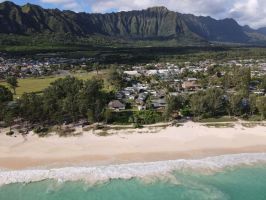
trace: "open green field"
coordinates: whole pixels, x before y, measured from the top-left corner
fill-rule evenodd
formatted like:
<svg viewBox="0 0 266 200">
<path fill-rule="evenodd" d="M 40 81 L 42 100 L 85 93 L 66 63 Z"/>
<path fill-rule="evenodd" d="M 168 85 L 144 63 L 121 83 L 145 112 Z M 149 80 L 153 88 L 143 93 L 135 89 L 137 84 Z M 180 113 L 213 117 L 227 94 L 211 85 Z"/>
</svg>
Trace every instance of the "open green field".
<svg viewBox="0 0 266 200">
<path fill-rule="evenodd" d="M 18 79 L 18 86 L 19 86 L 16 90 L 16 97 L 20 97 L 23 93 L 37 92 L 41 92 L 51 84 L 51 83 L 60 78 L 64 78 L 66 76 L 61 76 L 63 75 L 59 76 L 52 76 L 46 77 L 32 78 Z M 99 71 L 99 73 L 97 76 L 96 72 L 76 73 L 71 74 L 79 79 L 84 80 L 88 80 L 95 76 L 101 78 L 105 79 L 107 71 L 105 70 Z M 0 84 L 7 86 L 8 86 L 6 82 L 2 81 Z"/>
</svg>

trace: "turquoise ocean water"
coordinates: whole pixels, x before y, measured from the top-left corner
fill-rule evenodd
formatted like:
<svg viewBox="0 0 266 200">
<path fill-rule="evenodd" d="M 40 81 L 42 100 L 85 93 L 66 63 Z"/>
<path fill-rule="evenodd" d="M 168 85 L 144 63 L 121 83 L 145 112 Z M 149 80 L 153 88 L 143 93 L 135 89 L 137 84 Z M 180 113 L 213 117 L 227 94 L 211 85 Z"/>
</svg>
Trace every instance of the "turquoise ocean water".
<svg viewBox="0 0 266 200">
<path fill-rule="evenodd" d="M 11 184 L 0 187 L 0 200 L 176 200 L 221 200 L 225 199 L 240 200 L 266 200 L 266 166 L 257 166 L 248 167 L 241 167 L 212 174 L 205 174 L 187 171 L 183 172 L 174 172 L 166 178 L 162 176 L 158 178 L 121 180 L 123 179 L 111 180 L 104 183 L 91 186 L 83 182 L 67 182 L 61 183 L 51 180 L 44 181 L 26 184 Z"/>
</svg>

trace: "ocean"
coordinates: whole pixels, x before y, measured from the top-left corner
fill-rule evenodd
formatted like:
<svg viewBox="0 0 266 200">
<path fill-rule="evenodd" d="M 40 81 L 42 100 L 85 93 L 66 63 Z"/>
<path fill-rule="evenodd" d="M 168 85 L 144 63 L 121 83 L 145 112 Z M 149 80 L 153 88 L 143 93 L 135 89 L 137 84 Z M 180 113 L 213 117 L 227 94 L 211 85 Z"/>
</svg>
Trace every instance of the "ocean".
<svg viewBox="0 0 266 200">
<path fill-rule="evenodd" d="M 28 183 L 23 183 L 21 178 L 17 178 L 22 174 L 14 173 L 8 174 L 12 179 L 11 184 L 4 185 L 0 187 L 0 200 L 175 200 L 225 200 L 229 199 L 236 200 L 266 200 L 266 164 L 261 162 L 265 154 L 242 154 L 232 156 L 218 157 L 189 162 L 184 160 L 180 161 L 166 161 L 143 164 L 119 165 L 110 167 L 100 168 L 101 167 L 90 168 L 90 174 L 94 177 L 94 181 L 84 177 L 84 180 L 75 180 L 73 177 L 73 168 L 68 168 L 72 180 L 52 179 L 44 179 L 48 175 L 46 170 L 46 175 L 40 174 L 40 171 L 35 171 L 35 175 L 29 177 L 36 180 L 36 173 L 42 176 L 41 181 L 31 182 L 26 176 L 33 171 L 28 171 L 23 178 L 24 182 L 26 179 Z M 167 171 L 163 164 L 170 165 L 178 162 L 180 167 L 175 166 L 176 169 Z M 147 170 L 153 169 L 157 166 L 159 169 L 147 174 Z M 1 172 L 0 180 L 6 175 Z M 128 177 L 124 174 L 128 169 Z M 205 161 L 206 169 L 202 168 Z M 116 174 L 112 177 L 109 177 L 112 173 Z M 64 177 L 61 172 L 60 177 Z M 138 172 L 142 175 L 137 176 Z M 144 167 L 141 171 L 141 165 Z M 77 168 L 79 172 L 81 168 Z M 96 181 L 96 176 L 99 181 Z M 84 176 L 84 169 L 82 172 Z M 121 171 L 120 175 L 117 173 Z M 21 183 L 15 183 L 16 181 Z"/>
</svg>

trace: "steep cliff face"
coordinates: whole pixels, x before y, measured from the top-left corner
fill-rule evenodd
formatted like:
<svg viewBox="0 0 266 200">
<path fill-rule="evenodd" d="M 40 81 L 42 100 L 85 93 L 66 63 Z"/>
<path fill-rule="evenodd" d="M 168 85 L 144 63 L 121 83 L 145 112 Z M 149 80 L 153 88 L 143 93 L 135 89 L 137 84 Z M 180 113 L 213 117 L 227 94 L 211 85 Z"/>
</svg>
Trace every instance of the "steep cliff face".
<svg viewBox="0 0 266 200">
<path fill-rule="evenodd" d="M 207 40 L 212 41 L 236 42 L 245 42 L 249 40 L 249 38 L 244 32 L 242 28 L 235 20 L 231 19 L 216 20 L 210 17 L 197 17 L 193 15 L 181 15 L 186 24 L 191 31 L 204 38 Z"/>
<path fill-rule="evenodd" d="M 183 14 L 171 11 L 164 7 L 155 7 L 144 10 L 103 14 L 76 13 L 71 11 L 61 11 L 57 9 L 44 9 L 35 5 L 27 4 L 23 6 L 19 6 L 11 2 L 4 2 L 0 4 L 0 33 L 28 34 L 41 33 L 69 33 L 78 36 L 100 35 L 127 38 L 130 39 L 139 39 L 144 40 L 154 39 L 158 40 L 175 39 L 202 40 L 228 42 L 248 42 L 250 38 L 236 21 L 232 19 L 216 20 L 209 17 L 198 17 L 193 15 Z"/>
</svg>

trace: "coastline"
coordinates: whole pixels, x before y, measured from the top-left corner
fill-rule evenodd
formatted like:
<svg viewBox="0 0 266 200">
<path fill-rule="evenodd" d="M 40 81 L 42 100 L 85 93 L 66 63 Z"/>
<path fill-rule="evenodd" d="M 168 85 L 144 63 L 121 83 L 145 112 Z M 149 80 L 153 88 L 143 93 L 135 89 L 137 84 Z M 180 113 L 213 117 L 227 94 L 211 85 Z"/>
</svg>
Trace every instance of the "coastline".
<svg viewBox="0 0 266 200">
<path fill-rule="evenodd" d="M 234 127 L 220 128 L 211 128 L 199 123 L 188 122 L 179 127 L 146 127 L 142 129 L 137 129 L 109 130 L 112 134 L 108 136 L 97 136 L 90 131 L 84 132 L 79 136 L 63 138 L 56 135 L 40 138 L 32 133 L 25 137 L 20 136 L 14 137 L 7 136 L 2 132 L 0 135 L 0 169 L 13 170 L 19 170 L 39 168 L 44 168 L 46 169 L 75 166 L 96 166 L 144 162 L 150 162 L 171 160 L 184 159 L 200 159 L 212 156 L 217 156 L 230 154 L 253 153 L 261 153 L 266 152 L 266 126 L 260 126 L 248 128 L 243 126 L 238 122 L 234 122 Z M 77 132 L 83 131 L 81 128 L 77 128 Z"/>
<path fill-rule="evenodd" d="M 49 180 L 53 180 L 59 183 L 63 183 L 67 181 L 81 181 L 91 185 L 102 183 L 117 179 L 129 180 L 133 178 L 148 180 L 151 178 L 161 178 L 166 179 L 172 177 L 172 173 L 176 171 L 183 172 L 197 172 L 201 174 L 209 175 L 229 169 L 229 170 L 236 169 L 239 167 L 247 167 L 266 166 L 266 153 L 244 153 L 240 154 L 223 155 L 212 157 L 208 157 L 201 159 L 184 159 L 161 161 L 154 162 L 136 163 L 122 164 L 118 165 L 96 166 L 65 167 L 59 168 L 41 169 L 16 170 L 10 171 L 0 170 L 0 186 L 16 183 L 22 183 L 24 184 Z"/>
</svg>

